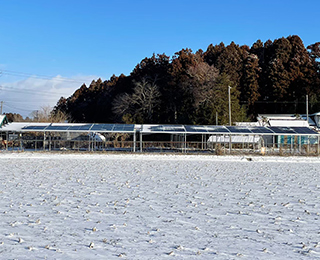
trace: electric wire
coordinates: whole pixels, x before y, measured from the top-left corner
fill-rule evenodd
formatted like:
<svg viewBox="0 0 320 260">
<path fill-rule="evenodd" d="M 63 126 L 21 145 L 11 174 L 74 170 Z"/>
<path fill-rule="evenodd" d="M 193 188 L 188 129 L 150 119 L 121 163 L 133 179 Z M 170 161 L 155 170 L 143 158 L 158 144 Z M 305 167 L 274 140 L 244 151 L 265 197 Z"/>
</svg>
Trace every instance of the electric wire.
<svg viewBox="0 0 320 260">
<path fill-rule="evenodd" d="M 8 105 L 5 101 L 3 104 L 4 109 L 5 108 L 7 108 L 17 110 L 22 112 L 26 112 L 30 113 L 37 110 L 38 109 L 30 109 L 22 108 L 14 106 Z"/>
<path fill-rule="evenodd" d="M 12 87 L 7 87 L 0 85 L 0 94 L 1 92 L 1 91 L 5 91 L 17 93 L 21 93 L 35 95 L 44 95 L 49 96 L 58 95 L 62 96 L 66 94 L 61 92 L 60 93 L 56 92 L 40 91 L 42 90 L 34 89 L 23 89 Z"/>
<path fill-rule="evenodd" d="M 50 76 L 34 74 L 22 72 L 15 71 L 9 70 L 5 70 L 1 69 L 0 71 L 0 75 L 6 75 L 22 77 L 27 78 L 34 78 L 48 80 L 54 80 L 52 79 L 59 81 L 72 82 L 79 83 L 83 84 L 83 83 L 88 80 L 78 80 L 64 77 L 58 76 Z"/>
</svg>

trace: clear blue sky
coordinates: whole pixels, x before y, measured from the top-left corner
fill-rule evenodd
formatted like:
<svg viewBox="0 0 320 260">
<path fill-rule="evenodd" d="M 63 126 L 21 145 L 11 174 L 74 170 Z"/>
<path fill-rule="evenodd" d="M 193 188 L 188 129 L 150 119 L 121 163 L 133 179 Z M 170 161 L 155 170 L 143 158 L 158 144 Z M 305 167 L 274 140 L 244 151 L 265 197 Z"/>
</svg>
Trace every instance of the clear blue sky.
<svg viewBox="0 0 320 260">
<path fill-rule="evenodd" d="M 113 74 L 129 74 L 137 63 L 155 53 L 164 53 L 170 56 L 183 48 L 191 48 L 194 52 L 200 49 L 206 50 L 209 44 L 229 43 L 233 41 L 240 45 L 251 45 L 260 38 L 263 42 L 269 39 L 273 40 L 282 36 L 299 35 L 304 42 L 305 46 L 320 41 L 320 31 L 319 20 L 320 0 L 299 1 L 295 0 L 271 0 L 267 1 L 231 0 L 220 1 L 210 0 L 185 1 L 165 0 L 159 1 L 125 0 L 0 0 L 0 74 L 0 81 L 0 97 L 8 106 L 4 112 L 10 112 L 10 108 L 18 107 L 26 113 L 46 103 L 40 103 L 41 97 L 24 104 L 18 96 L 18 89 L 28 97 L 27 92 L 30 88 L 50 93 L 52 100 L 42 99 L 53 105 L 61 95 L 69 95 L 84 82 L 88 83 L 98 77 L 108 79 Z M 62 80 L 53 87 L 49 78 L 59 76 L 76 80 L 72 86 L 66 81 Z M 29 75 L 46 76 L 42 81 Z M 10 88 L 5 97 L 1 95 Z"/>
</svg>

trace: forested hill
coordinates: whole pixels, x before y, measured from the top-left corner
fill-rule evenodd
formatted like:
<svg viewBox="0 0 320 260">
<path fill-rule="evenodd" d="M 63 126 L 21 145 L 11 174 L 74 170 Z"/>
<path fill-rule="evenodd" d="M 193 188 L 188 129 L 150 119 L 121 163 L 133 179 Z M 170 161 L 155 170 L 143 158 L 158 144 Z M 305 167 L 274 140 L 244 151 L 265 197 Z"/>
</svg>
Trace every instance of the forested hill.
<svg viewBox="0 0 320 260">
<path fill-rule="evenodd" d="M 90 86 L 82 85 L 72 96 L 60 99 L 52 112 L 65 112 L 72 122 L 88 122 L 159 123 L 208 124 L 215 124 L 217 114 L 219 124 L 226 124 L 228 120 L 228 86 L 231 86 L 232 121 L 253 120 L 257 113 L 305 113 L 305 97 L 309 95 L 309 109 L 310 113 L 320 111 L 320 41 L 305 48 L 301 39 L 297 35 L 273 40 L 269 40 L 264 43 L 259 40 L 250 47 L 245 45 L 239 46 L 233 42 L 227 46 L 223 43 L 216 45 L 209 45 L 206 51 L 199 50 L 195 53 L 188 49 L 183 49 L 177 52 L 173 57 L 169 57 L 164 54 L 158 54 L 142 60 L 133 70 L 129 76 L 122 75 L 118 77 L 114 76 L 104 82 L 100 79 L 92 82 Z"/>
</svg>

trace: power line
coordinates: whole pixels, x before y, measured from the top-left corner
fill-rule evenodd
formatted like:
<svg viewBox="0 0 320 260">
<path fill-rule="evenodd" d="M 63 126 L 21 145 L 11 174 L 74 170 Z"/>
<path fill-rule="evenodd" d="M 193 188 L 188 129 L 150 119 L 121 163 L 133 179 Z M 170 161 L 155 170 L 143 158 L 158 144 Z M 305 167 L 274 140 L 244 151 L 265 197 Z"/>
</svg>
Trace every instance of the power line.
<svg viewBox="0 0 320 260">
<path fill-rule="evenodd" d="M 27 78 L 34 78 L 47 80 L 51 80 L 53 79 L 59 81 L 72 82 L 84 84 L 86 80 L 82 80 L 84 81 L 68 78 L 64 77 L 41 75 L 34 74 L 22 72 L 15 71 L 9 70 L 0 70 L 0 74 L 7 75 L 22 77 Z"/>
<path fill-rule="evenodd" d="M 0 84 L 0 91 L 7 91 L 11 92 L 20 93 L 36 95 L 38 94 L 50 96 L 54 95 L 58 95 L 62 96 L 66 94 L 65 93 L 51 92 L 47 92 L 36 89 L 22 89 L 13 87 L 9 87 L 1 86 Z"/>
<path fill-rule="evenodd" d="M 21 102 L 17 101 L 13 101 L 5 99 L 5 104 L 11 104 L 7 106 L 22 106 L 28 108 L 32 108 L 36 105 L 37 106 L 42 104 L 39 102 L 30 101 L 32 102 L 25 101 L 27 102 L 19 101 Z"/>
<path fill-rule="evenodd" d="M 37 109 L 30 109 L 20 108 L 15 106 L 11 106 L 7 104 L 7 103 L 6 101 L 3 105 L 3 106 L 8 108 L 11 109 L 17 110 L 25 112 L 32 112 L 36 110 Z"/>
</svg>

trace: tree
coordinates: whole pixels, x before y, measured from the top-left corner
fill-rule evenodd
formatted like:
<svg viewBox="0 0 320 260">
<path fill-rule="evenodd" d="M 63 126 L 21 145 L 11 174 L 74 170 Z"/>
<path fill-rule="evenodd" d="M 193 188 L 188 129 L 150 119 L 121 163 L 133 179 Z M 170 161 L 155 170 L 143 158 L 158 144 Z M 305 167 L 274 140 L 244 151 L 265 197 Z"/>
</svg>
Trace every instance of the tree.
<svg viewBox="0 0 320 260">
<path fill-rule="evenodd" d="M 171 79 L 172 79 L 170 83 L 166 94 L 168 98 L 167 103 L 170 112 L 168 118 L 170 123 L 185 123 L 183 124 L 191 123 L 194 110 L 192 105 L 194 102 L 192 93 L 192 89 L 190 85 L 189 76 L 188 71 L 190 67 L 195 66 L 197 63 L 202 61 L 201 53 L 193 54 L 191 49 L 183 49 L 175 54 L 172 60 L 170 71 Z"/>
<path fill-rule="evenodd" d="M 259 99 L 260 95 L 259 90 L 259 74 L 261 70 L 259 66 L 258 57 L 254 54 L 250 54 L 245 61 L 243 75 L 241 85 L 241 93 L 240 97 L 241 101 L 245 101 L 247 103 L 248 107 L 248 114 L 254 116 L 255 112 L 254 107 L 255 102 Z"/>
<path fill-rule="evenodd" d="M 183 49 L 175 53 L 172 59 L 164 54 L 153 54 L 150 58 L 145 58 L 137 65 L 129 76 L 122 75 L 118 77 L 114 75 L 104 82 L 100 79 L 92 81 L 89 87 L 83 85 L 71 96 L 66 99 L 60 99 L 55 108 L 55 113 L 59 110 L 68 115 L 69 119 L 75 122 L 136 122 L 177 123 L 187 124 L 196 123 L 215 123 L 215 111 L 219 112 L 219 119 L 221 124 L 224 106 L 228 103 L 224 95 L 229 91 L 225 89 L 228 85 L 233 86 L 232 91 L 239 110 L 239 118 L 244 109 L 239 106 L 240 101 L 247 104 L 247 115 L 253 119 L 256 113 L 299 112 L 305 96 L 308 93 L 312 108 L 317 109 L 316 104 L 320 98 L 320 43 L 313 44 L 305 48 L 301 39 L 296 35 L 290 37 L 265 41 L 257 40 L 250 49 L 247 45 L 240 46 L 232 42 L 227 46 L 222 43 L 215 45 L 210 44 L 205 52 L 199 50 L 194 54 L 191 49 Z M 147 94 L 153 96 L 157 96 L 157 102 L 147 108 L 147 101 L 143 104 L 131 101 L 137 99 L 137 82 L 145 85 L 156 86 L 156 94 Z M 228 114 L 225 121 L 228 122 Z"/>
<path fill-rule="evenodd" d="M 5 114 L 7 118 L 8 122 L 20 122 L 24 121 L 23 117 L 19 114 L 15 113 L 5 113 Z"/>
<path fill-rule="evenodd" d="M 244 108 L 240 106 L 239 101 L 239 92 L 234 85 L 227 74 L 220 74 L 217 78 L 215 87 L 214 98 L 212 101 L 212 110 L 213 114 L 218 113 L 218 123 L 223 125 L 224 124 L 228 124 L 229 120 L 229 112 L 228 105 L 229 107 L 228 96 L 228 87 L 230 86 L 232 87 L 230 91 L 231 103 L 232 122 L 245 121 L 247 120 L 246 116 L 246 112 Z"/>
<path fill-rule="evenodd" d="M 247 50 L 239 47 L 239 45 L 237 45 L 233 42 L 230 42 L 232 43 L 225 48 L 224 48 L 217 60 L 216 68 L 219 69 L 220 73 L 224 73 L 228 75 L 229 75 L 231 81 L 233 81 L 234 85 L 239 86 L 240 84 L 240 80 L 242 75 L 243 59 L 244 51 L 246 52 Z"/>
<path fill-rule="evenodd" d="M 308 46 L 307 49 L 309 51 L 309 55 L 311 59 L 313 69 L 313 73 L 311 75 L 311 81 L 310 85 L 312 89 L 312 93 L 310 98 L 310 102 L 311 108 L 314 111 L 319 111 L 320 109 L 320 60 L 319 62 L 320 56 L 320 42 L 317 42 L 313 44 Z"/>
<path fill-rule="evenodd" d="M 54 113 L 51 107 L 49 106 L 44 106 L 39 110 L 35 111 L 32 113 L 33 121 L 40 122 L 49 122 L 54 123 L 63 122 L 67 121 L 67 116 L 63 113 L 61 111 Z"/>
<path fill-rule="evenodd" d="M 189 67 L 188 72 L 190 77 L 190 81 L 189 86 L 193 96 L 194 103 L 188 106 L 194 106 L 195 110 L 193 117 L 193 122 L 197 124 L 204 124 L 210 121 L 211 115 L 209 115 L 212 111 L 211 102 L 214 96 L 215 86 L 215 82 L 218 75 L 218 71 L 213 65 L 211 66 L 204 62 L 200 62 L 193 66 Z"/>
<path fill-rule="evenodd" d="M 203 55 L 204 59 L 204 61 L 210 65 L 212 65 L 217 66 L 217 62 L 219 57 L 224 50 L 225 50 L 225 46 L 223 42 L 222 42 L 218 45 L 213 46 L 212 44 L 209 45 L 206 51 Z"/>
<path fill-rule="evenodd" d="M 126 124 L 128 120 L 132 123 L 155 123 L 153 120 L 159 106 L 160 102 L 160 93 L 157 86 L 155 84 L 147 82 L 148 81 L 144 78 L 139 82 L 135 82 L 135 86 L 132 94 L 125 93 L 117 97 L 114 102 L 113 109 L 114 112 L 117 116 L 122 117 Z"/>
</svg>

